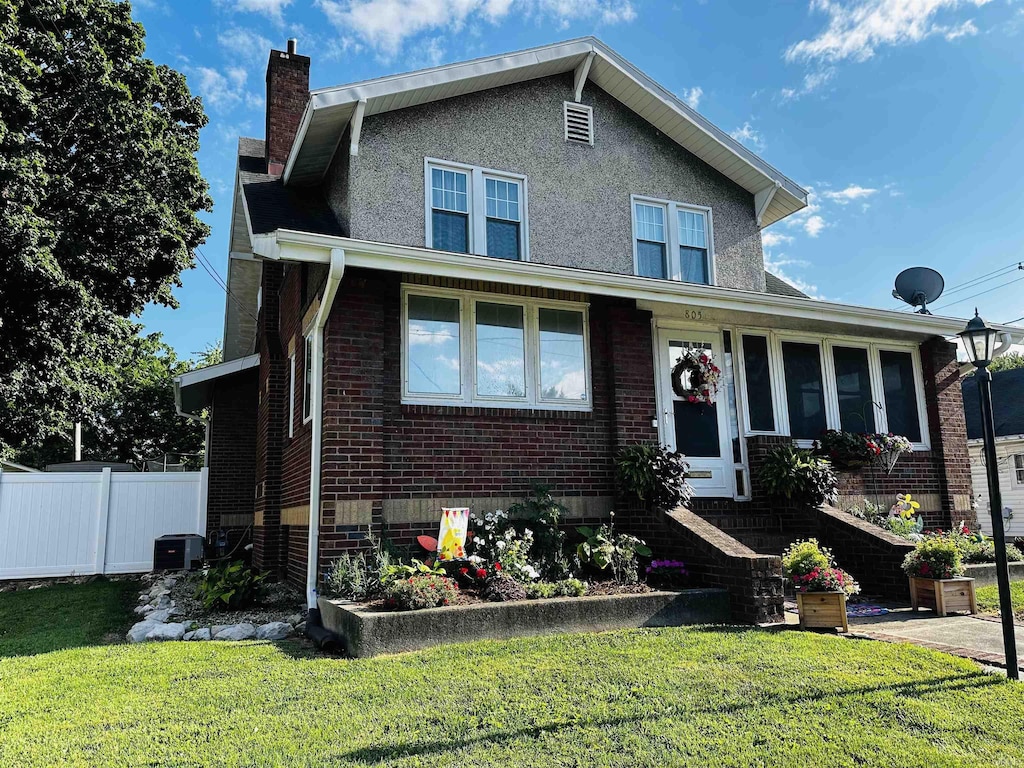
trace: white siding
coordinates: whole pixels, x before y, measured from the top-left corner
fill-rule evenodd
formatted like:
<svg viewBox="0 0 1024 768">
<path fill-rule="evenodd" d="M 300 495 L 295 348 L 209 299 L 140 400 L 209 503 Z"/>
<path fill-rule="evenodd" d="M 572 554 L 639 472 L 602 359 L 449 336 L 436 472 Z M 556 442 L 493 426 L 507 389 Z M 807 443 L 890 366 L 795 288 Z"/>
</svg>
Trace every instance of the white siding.
<svg viewBox="0 0 1024 768">
<path fill-rule="evenodd" d="M 152 570 L 154 538 L 167 534 L 195 533 L 205 536 L 207 469 L 195 473 L 112 473 L 108 470 L 92 473 L 0 473 L 0 579 L 140 572 Z"/>
<path fill-rule="evenodd" d="M 1013 455 L 1024 454 L 1024 438 L 1019 438 L 1002 439 L 997 440 L 997 456 L 999 467 L 1000 487 L 1003 508 L 1008 507 L 1013 511 L 1013 516 L 1008 520 L 1004 520 L 1007 537 L 1024 537 L 1024 484 L 1019 484 L 1015 481 Z M 989 500 L 987 472 L 980 441 L 973 440 L 968 442 L 971 461 L 972 482 L 975 498 L 978 504 L 978 516 L 980 527 L 984 533 L 991 535 L 992 531 Z"/>
</svg>

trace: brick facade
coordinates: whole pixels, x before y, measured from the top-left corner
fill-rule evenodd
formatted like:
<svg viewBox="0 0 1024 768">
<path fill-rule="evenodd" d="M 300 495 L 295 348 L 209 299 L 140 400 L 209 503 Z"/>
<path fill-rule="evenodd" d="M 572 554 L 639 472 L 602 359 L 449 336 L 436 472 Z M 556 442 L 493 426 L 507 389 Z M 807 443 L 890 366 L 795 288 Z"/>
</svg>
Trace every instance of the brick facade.
<svg viewBox="0 0 1024 768">
<path fill-rule="evenodd" d="M 221 531 L 226 532 L 229 548 L 234 547 L 253 523 L 256 468 L 257 412 L 257 370 L 252 369 L 218 379 L 215 383 L 212 397 L 207 466 L 209 471 L 207 511 L 207 536 L 211 537 Z"/>
<path fill-rule="evenodd" d="M 310 58 L 295 53 L 271 50 L 266 76 L 267 94 L 265 137 L 268 174 L 281 175 L 309 97 L 309 80 Z"/>
</svg>

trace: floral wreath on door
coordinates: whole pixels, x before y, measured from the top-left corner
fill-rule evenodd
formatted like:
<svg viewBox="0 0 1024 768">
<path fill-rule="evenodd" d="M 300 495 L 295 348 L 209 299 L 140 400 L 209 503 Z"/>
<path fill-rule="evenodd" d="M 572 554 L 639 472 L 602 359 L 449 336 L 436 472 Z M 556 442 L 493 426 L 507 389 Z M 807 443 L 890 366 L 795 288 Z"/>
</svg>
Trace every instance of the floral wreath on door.
<svg viewBox="0 0 1024 768">
<path fill-rule="evenodd" d="M 714 404 L 721 371 L 712 361 L 707 352 L 697 349 L 688 349 L 679 357 L 672 370 L 671 377 L 673 391 L 680 397 L 691 403 L 701 403 Z"/>
</svg>

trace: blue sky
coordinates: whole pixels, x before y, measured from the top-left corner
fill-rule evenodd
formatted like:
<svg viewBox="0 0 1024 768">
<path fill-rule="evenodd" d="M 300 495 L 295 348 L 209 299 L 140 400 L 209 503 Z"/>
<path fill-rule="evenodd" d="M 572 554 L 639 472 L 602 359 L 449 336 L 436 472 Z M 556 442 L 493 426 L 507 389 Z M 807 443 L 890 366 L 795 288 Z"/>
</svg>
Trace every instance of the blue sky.
<svg viewBox="0 0 1024 768">
<path fill-rule="evenodd" d="M 977 303 L 986 319 L 1004 322 L 1024 316 L 1024 271 L 1014 270 L 1024 252 L 1024 3 L 1005 0 L 817 0 L 785 3 L 616 0 L 173 0 L 134 0 L 134 14 L 147 28 L 147 56 L 185 72 L 193 91 L 203 96 L 211 123 L 203 130 L 200 162 L 214 198 L 210 238 L 201 250 L 218 274 L 225 276 L 236 136 L 263 136 L 265 68 L 269 49 L 297 36 L 300 53 L 312 56 L 311 87 L 316 88 L 594 34 L 812 193 L 810 208 L 764 231 L 768 267 L 814 296 L 853 304 L 897 308 L 890 295 L 894 276 L 905 266 L 928 265 L 945 275 L 948 295 L 934 305 L 938 313 L 967 316 Z M 180 354 L 191 355 L 222 336 L 224 292 L 211 275 L 199 267 L 183 275 L 179 309 L 148 308 L 142 317 L 148 331 L 161 331 Z"/>
</svg>

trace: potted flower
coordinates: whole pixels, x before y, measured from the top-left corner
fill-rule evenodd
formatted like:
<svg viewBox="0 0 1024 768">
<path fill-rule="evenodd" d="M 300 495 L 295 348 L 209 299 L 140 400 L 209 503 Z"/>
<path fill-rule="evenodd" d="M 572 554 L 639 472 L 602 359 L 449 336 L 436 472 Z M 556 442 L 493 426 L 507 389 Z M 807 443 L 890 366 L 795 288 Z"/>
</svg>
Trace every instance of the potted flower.
<svg viewBox="0 0 1024 768">
<path fill-rule="evenodd" d="M 792 584 L 796 593 L 801 628 L 831 628 L 840 627 L 844 632 L 848 631 L 846 600 L 849 595 L 858 594 L 860 587 L 850 574 L 836 567 L 830 551 L 820 546 L 816 539 L 795 542 L 784 552 L 782 560 L 785 574 Z"/>
<path fill-rule="evenodd" d="M 903 567 L 910 580 L 911 606 L 916 611 L 921 606 L 934 609 L 940 617 L 952 611 L 977 612 L 974 579 L 963 577 L 965 571 L 960 550 L 954 541 L 946 538 L 936 537 L 919 542 L 913 551 L 906 556 Z"/>
</svg>

